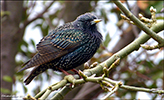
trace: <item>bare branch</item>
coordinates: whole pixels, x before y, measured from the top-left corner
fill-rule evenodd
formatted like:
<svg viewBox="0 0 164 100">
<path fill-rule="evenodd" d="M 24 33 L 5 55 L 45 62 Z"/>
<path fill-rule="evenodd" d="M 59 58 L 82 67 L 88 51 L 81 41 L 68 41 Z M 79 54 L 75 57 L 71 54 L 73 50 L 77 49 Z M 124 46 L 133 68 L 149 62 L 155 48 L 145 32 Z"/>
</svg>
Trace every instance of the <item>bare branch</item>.
<svg viewBox="0 0 164 100">
<path fill-rule="evenodd" d="M 32 22 L 38 19 L 38 18 L 42 18 L 43 17 L 43 13 L 44 15 L 52 5 L 54 2 L 53 0 L 43 11 L 34 18 L 28 21 L 27 19 L 24 23 L 24 27 L 25 27 Z"/>
<path fill-rule="evenodd" d="M 129 11 L 121 4 L 122 3 L 117 0 L 113 0 L 113 1 L 117 6 L 118 7 L 122 10 L 122 13 L 123 11 L 125 15 L 132 21 L 134 22 L 132 23 L 134 23 L 147 34 L 150 36 L 160 44 L 160 43 L 164 43 L 164 39 L 159 36 L 153 31 L 151 30 L 147 27 L 137 18 Z"/>
</svg>

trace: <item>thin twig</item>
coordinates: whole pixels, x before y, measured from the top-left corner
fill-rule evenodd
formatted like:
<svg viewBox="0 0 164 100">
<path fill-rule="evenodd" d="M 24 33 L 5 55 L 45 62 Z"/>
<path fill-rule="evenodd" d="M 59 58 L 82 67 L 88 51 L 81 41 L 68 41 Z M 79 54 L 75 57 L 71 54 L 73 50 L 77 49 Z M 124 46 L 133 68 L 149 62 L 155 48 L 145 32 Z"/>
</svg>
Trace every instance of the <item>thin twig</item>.
<svg viewBox="0 0 164 100">
<path fill-rule="evenodd" d="M 99 72 L 99 74 L 103 72 L 103 67 L 106 63 L 107 66 L 110 66 L 118 57 L 115 56 L 118 55 L 122 58 L 121 59 L 125 57 L 125 56 L 129 54 L 135 50 L 139 49 L 140 45 L 141 44 L 142 44 L 149 40 L 150 38 L 151 37 L 145 34 L 144 34 L 142 35 L 137 39 L 127 46 L 121 50 L 111 57 L 105 61 L 101 63 L 95 67 L 90 69 L 87 69 L 83 71 L 85 75 L 90 76 L 94 74 L 98 74 Z M 157 23 L 156 26 L 151 27 L 152 30 L 158 33 L 159 32 L 162 30 L 164 30 L 164 26 L 163 22 L 159 22 L 161 23 Z M 152 92 L 152 89 L 146 89 L 145 91 L 155 93 L 163 93 L 164 95 L 164 91 L 162 90 L 156 90 L 156 92 L 154 92 L 154 88 Z M 135 87 L 129 86 L 128 88 L 127 85 L 121 85 L 120 88 L 122 88 L 130 90 L 130 89 L 133 90 L 134 90 Z M 76 82 L 78 83 L 76 84 L 82 84 L 84 81 L 84 83 L 86 82 L 82 79 L 79 79 L 73 82 L 77 83 Z M 139 88 L 137 87 L 135 91 L 144 91 L 144 89 L 146 88 Z M 111 80 L 110 79 L 110 83 L 113 84 L 117 83 L 117 81 Z M 71 90 L 71 87 L 64 87 L 66 88 L 62 90 L 64 91 L 65 89 L 67 90 Z M 64 93 L 59 95 L 65 96 L 68 93 L 66 92 L 67 93 L 61 92 Z M 53 99 L 57 99 L 58 98 L 54 98 L 57 97 L 56 95 Z M 132 45 L 133 49 L 130 49 Z M 103 77 L 98 77 L 101 78 Z M 106 79 L 105 77 L 104 80 Z M 139 90 L 140 89 L 142 90 Z"/>
<path fill-rule="evenodd" d="M 24 23 L 24 27 L 25 27 L 32 22 L 38 19 L 38 18 L 42 18 L 44 13 L 48 11 L 48 10 L 52 5 L 54 2 L 53 0 L 43 11 L 34 18 L 28 21 L 27 19 Z"/>
<path fill-rule="evenodd" d="M 112 89 L 112 91 L 107 94 L 107 95 L 100 99 L 100 100 L 104 100 L 111 96 L 113 93 L 117 91 L 122 84 L 122 82 L 120 82 L 116 83 L 116 84 Z"/>
<path fill-rule="evenodd" d="M 123 6 L 121 2 L 117 0 L 113 0 L 113 1 L 117 6 L 118 7 L 119 7 L 126 16 L 132 21 L 134 22 L 132 23 L 134 23 L 147 34 L 150 36 L 159 43 L 159 44 L 164 43 L 164 39 L 156 34 L 155 32 L 151 30 L 147 27 L 137 18 L 129 11 Z"/>
<path fill-rule="evenodd" d="M 81 75 L 82 75 L 83 79 L 75 79 L 76 76 L 74 76 L 74 77 L 70 75 L 65 77 L 64 79 L 57 84 L 53 85 L 52 90 L 53 91 L 62 87 L 63 87 L 60 91 L 55 94 L 51 99 L 63 99 L 63 98 L 68 92 L 72 90 L 72 87 L 70 87 L 70 83 L 74 85 L 75 87 L 78 84 L 82 84 L 88 81 L 90 82 L 101 83 L 101 81 L 106 81 L 107 83 L 116 85 L 118 82 L 102 76 L 100 77 L 93 77 L 90 75 L 96 74 L 100 74 L 103 73 L 103 69 L 105 65 L 109 68 L 109 67 L 115 60 L 119 58 L 121 59 L 125 57 L 132 52 L 139 49 L 141 44 L 145 43 L 149 38 L 150 40 L 150 36 L 144 34 L 130 44 L 118 52 L 116 53 L 108 59 L 100 64 L 93 68 L 84 70 Z M 142 91 L 146 91 L 151 93 L 155 93 L 164 94 L 164 90 L 150 89 L 141 88 L 124 85 L 121 85 L 120 88 L 129 89 L 127 90 Z M 164 29 L 164 27 L 163 23 L 157 23 L 155 27 L 154 25 L 151 29 L 156 32 L 158 32 Z M 88 77 L 90 76 L 92 77 Z"/>
</svg>

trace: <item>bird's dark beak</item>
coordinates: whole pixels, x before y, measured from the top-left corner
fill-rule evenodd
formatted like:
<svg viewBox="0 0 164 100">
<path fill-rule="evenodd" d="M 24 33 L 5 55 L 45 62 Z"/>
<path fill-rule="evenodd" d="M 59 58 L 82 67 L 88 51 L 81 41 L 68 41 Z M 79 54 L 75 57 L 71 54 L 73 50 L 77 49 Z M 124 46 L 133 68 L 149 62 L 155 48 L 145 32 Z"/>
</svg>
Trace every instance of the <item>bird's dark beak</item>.
<svg viewBox="0 0 164 100">
<path fill-rule="evenodd" d="M 95 20 L 91 21 L 91 25 L 95 24 L 103 20 L 99 19 L 93 19 Z"/>
</svg>

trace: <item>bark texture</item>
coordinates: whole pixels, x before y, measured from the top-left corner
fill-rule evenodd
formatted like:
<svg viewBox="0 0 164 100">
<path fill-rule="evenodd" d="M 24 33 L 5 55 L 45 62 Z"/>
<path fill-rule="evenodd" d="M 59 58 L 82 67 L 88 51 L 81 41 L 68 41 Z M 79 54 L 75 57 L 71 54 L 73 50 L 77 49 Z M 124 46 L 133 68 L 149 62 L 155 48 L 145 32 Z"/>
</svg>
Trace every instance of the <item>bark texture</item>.
<svg viewBox="0 0 164 100">
<path fill-rule="evenodd" d="M 12 78 L 13 79 L 15 71 L 16 64 L 15 63 L 15 55 L 17 54 L 18 46 L 20 42 L 22 39 L 24 31 L 19 28 L 20 23 L 22 19 L 23 5 L 23 1 L 2 1 L 2 10 L 3 12 L 7 11 L 10 13 L 0 17 L 2 17 L 2 24 L 1 42 L 1 88 L 10 90 L 11 92 L 12 90 L 12 82 L 8 82 L 3 80 L 4 75 L 5 76 L 8 76 Z M 8 99 L 12 99 L 10 98 L 5 98 L 5 100 Z M 9 93 L 8 93 L 4 95 L 11 94 Z M 1 95 L 2 97 L 2 92 Z"/>
</svg>

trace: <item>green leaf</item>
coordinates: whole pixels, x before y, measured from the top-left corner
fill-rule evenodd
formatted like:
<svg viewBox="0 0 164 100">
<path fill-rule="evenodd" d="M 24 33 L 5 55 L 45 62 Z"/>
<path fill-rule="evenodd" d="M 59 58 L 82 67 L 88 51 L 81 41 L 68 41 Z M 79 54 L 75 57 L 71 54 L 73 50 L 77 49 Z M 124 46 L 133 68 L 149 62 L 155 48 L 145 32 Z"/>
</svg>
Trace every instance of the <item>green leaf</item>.
<svg viewBox="0 0 164 100">
<path fill-rule="evenodd" d="M 33 46 L 34 47 L 35 47 L 35 43 L 33 39 L 30 39 L 31 43 Z"/>
<path fill-rule="evenodd" d="M 12 91 L 12 95 L 16 95 L 18 92 L 19 91 Z"/>
<path fill-rule="evenodd" d="M 30 45 L 24 40 L 23 39 L 22 44 L 26 47 L 28 47 Z"/>
<path fill-rule="evenodd" d="M 41 29 L 43 36 L 46 36 L 47 35 L 49 30 L 49 26 L 48 25 L 44 26 L 43 27 L 43 23 Z"/>
<path fill-rule="evenodd" d="M 153 68 L 155 66 L 152 61 L 146 61 L 145 66 L 147 66 L 151 68 Z"/>
<path fill-rule="evenodd" d="M 8 94 L 12 93 L 11 92 L 9 89 L 1 88 L 1 93 Z"/>
<path fill-rule="evenodd" d="M 151 76 L 153 81 L 154 80 L 164 77 L 163 76 L 163 72 L 161 71 L 159 71 L 155 73 L 153 74 L 155 75 Z"/>
<path fill-rule="evenodd" d="M 41 28 L 40 27 L 43 25 L 39 23 L 40 24 L 36 24 L 33 28 L 33 29 L 37 27 Z"/>
<path fill-rule="evenodd" d="M 5 75 L 4 77 L 3 75 L 3 80 L 7 82 L 12 82 L 12 78 L 9 76 Z"/>
<path fill-rule="evenodd" d="M 158 66 L 161 67 L 164 65 L 164 61 L 163 58 L 160 62 L 159 60 Z"/>
<path fill-rule="evenodd" d="M 160 20 L 164 20 L 164 17 L 162 15 L 161 13 L 161 15 L 156 17 L 156 19 Z"/>
<path fill-rule="evenodd" d="M 161 0 L 162 1 L 158 1 L 150 2 L 150 6 L 153 6 L 157 11 L 157 13 L 160 12 L 163 7 L 163 1 Z"/>
<path fill-rule="evenodd" d="M 1 11 L 1 17 L 5 15 L 8 15 L 9 17 L 10 13 L 9 11 Z"/>
<path fill-rule="evenodd" d="M 27 88 L 23 85 L 22 85 L 25 93 L 27 93 Z"/>
<path fill-rule="evenodd" d="M 53 19 L 54 19 L 58 16 L 55 14 L 56 15 L 53 14 L 48 16 L 50 17 L 49 18 L 52 23 Z"/>
<path fill-rule="evenodd" d="M 104 42 L 103 43 L 105 47 L 107 47 L 111 39 L 109 35 L 110 34 L 107 34 Z"/>
<path fill-rule="evenodd" d="M 108 20 L 105 10 L 106 9 L 102 9 L 100 10 L 101 12 L 101 16 L 105 19 L 103 19 L 105 22 L 106 24 Z"/>
<path fill-rule="evenodd" d="M 150 11 L 150 7 L 153 6 L 153 8 L 154 8 L 158 11 L 156 11 L 158 14 L 163 7 L 162 3 L 163 5 L 163 1 L 162 0 L 160 1 L 149 1 L 148 4 L 149 2 L 149 7 L 146 7 L 148 8 L 144 11 L 148 14 L 152 13 Z"/>
</svg>

